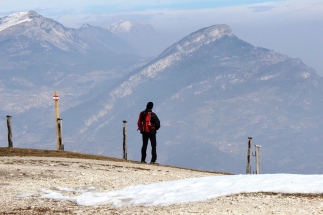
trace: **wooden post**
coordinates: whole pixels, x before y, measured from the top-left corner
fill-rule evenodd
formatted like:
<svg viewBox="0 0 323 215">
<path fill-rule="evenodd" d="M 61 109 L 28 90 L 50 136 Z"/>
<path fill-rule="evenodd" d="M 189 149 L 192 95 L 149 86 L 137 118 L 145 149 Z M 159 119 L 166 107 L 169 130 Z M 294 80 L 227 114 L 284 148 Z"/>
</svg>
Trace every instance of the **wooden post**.
<svg viewBox="0 0 323 215">
<path fill-rule="evenodd" d="M 7 116 L 7 120 L 8 136 L 8 146 L 9 148 L 13 147 L 12 138 L 12 133 L 11 124 L 11 120 L 12 116 L 7 115 L 6 118 Z"/>
<path fill-rule="evenodd" d="M 247 159 L 247 163 L 246 174 L 251 174 L 251 153 L 252 141 L 252 137 L 248 137 L 248 150 Z"/>
<path fill-rule="evenodd" d="M 62 119 L 60 118 L 57 119 L 58 123 L 58 132 L 59 146 L 60 146 L 59 150 L 64 150 L 64 147 L 62 133 Z"/>
<path fill-rule="evenodd" d="M 261 174 L 260 161 L 260 150 L 261 146 L 259 145 L 255 145 L 255 149 L 256 161 L 256 174 Z"/>
<path fill-rule="evenodd" d="M 127 121 L 124 120 L 123 123 L 123 159 L 127 160 L 127 144 L 126 140 L 127 142 L 126 135 L 126 131 Z"/>
<path fill-rule="evenodd" d="M 59 134 L 58 122 L 59 114 L 58 104 L 59 98 L 58 93 L 56 90 L 54 93 L 53 99 L 55 102 L 55 113 L 56 119 L 55 117 L 56 125 L 56 134 L 57 150 L 59 150 L 60 149 Z"/>
</svg>

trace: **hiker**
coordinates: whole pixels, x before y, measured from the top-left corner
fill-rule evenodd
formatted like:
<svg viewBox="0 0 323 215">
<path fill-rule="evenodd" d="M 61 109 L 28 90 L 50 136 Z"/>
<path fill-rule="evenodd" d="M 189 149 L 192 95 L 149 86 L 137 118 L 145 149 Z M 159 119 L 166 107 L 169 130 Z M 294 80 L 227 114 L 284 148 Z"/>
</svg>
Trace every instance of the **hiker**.
<svg viewBox="0 0 323 215">
<path fill-rule="evenodd" d="M 160 122 L 156 114 L 152 112 L 153 106 L 153 102 L 148 102 L 145 110 L 140 113 L 139 116 L 137 124 L 140 131 L 142 135 L 142 140 L 143 142 L 141 150 L 141 163 L 146 163 L 145 158 L 146 160 L 146 153 L 148 142 L 149 139 L 151 144 L 152 150 L 152 156 L 150 164 L 156 164 L 157 157 L 156 145 L 157 145 L 156 139 L 156 135 L 157 131 L 160 127 Z"/>
</svg>

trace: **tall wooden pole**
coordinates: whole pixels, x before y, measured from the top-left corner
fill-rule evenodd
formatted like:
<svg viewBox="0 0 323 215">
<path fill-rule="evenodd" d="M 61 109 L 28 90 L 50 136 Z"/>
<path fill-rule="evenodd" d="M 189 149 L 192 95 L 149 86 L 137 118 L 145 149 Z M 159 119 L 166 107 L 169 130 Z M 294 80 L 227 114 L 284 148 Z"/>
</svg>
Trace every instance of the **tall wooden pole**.
<svg viewBox="0 0 323 215">
<path fill-rule="evenodd" d="M 123 121 L 123 159 L 127 160 L 127 142 L 126 133 L 127 121 Z"/>
<path fill-rule="evenodd" d="M 251 174 L 251 153 L 252 141 L 252 137 L 248 137 L 248 150 L 247 159 L 247 163 L 246 174 Z"/>
<path fill-rule="evenodd" d="M 12 133 L 11 124 L 11 120 L 12 116 L 7 115 L 6 118 L 7 116 L 7 120 L 8 136 L 8 146 L 9 148 L 13 147 L 12 138 Z"/>
<path fill-rule="evenodd" d="M 58 103 L 59 99 L 58 93 L 56 90 L 54 93 L 53 99 L 55 102 L 55 113 L 56 119 L 55 117 L 56 127 L 56 134 L 57 150 L 60 150 L 61 146 L 60 148 L 59 132 L 59 127 L 58 123 L 59 115 Z"/>
</svg>

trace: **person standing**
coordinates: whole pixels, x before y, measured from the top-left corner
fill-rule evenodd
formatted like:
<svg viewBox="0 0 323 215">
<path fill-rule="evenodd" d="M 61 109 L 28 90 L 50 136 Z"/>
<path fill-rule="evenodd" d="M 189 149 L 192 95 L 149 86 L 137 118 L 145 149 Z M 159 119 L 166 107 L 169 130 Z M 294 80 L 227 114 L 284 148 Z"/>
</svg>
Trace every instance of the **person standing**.
<svg viewBox="0 0 323 215">
<path fill-rule="evenodd" d="M 157 164 L 156 162 L 157 158 L 157 151 L 156 147 L 157 147 L 156 135 L 157 131 L 160 127 L 160 121 L 156 114 L 152 112 L 153 106 L 153 102 L 148 102 L 145 110 L 140 113 L 139 116 L 137 124 L 138 126 L 138 130 L 141 132 L 142 136 L 142 140 L 141 157 L 141 161 L 142 163 L 146 163 L 146 152 L 148 144 L 149 139 L 151 144 L 152 149 L 151 154 L 152 152 L 152 156 L 150 164 Z"/>
</svg>

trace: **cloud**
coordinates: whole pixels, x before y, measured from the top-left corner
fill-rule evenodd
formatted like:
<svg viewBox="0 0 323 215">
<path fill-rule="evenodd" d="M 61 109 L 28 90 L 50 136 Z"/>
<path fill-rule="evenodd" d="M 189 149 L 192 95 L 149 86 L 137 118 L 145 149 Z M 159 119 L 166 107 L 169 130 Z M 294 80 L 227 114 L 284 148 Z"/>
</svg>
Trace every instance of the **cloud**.
<svg viewBox="0 0 323 215">
<path fill-rule="evenodd" d="M 272 10 L 272 9 L 276 7 L 271 6 L 267 6 L 263 5 L 265 6 L 256 6 L 248 7 L 252 9 L 252 12 L 263 12 Z"/>
</svg>

